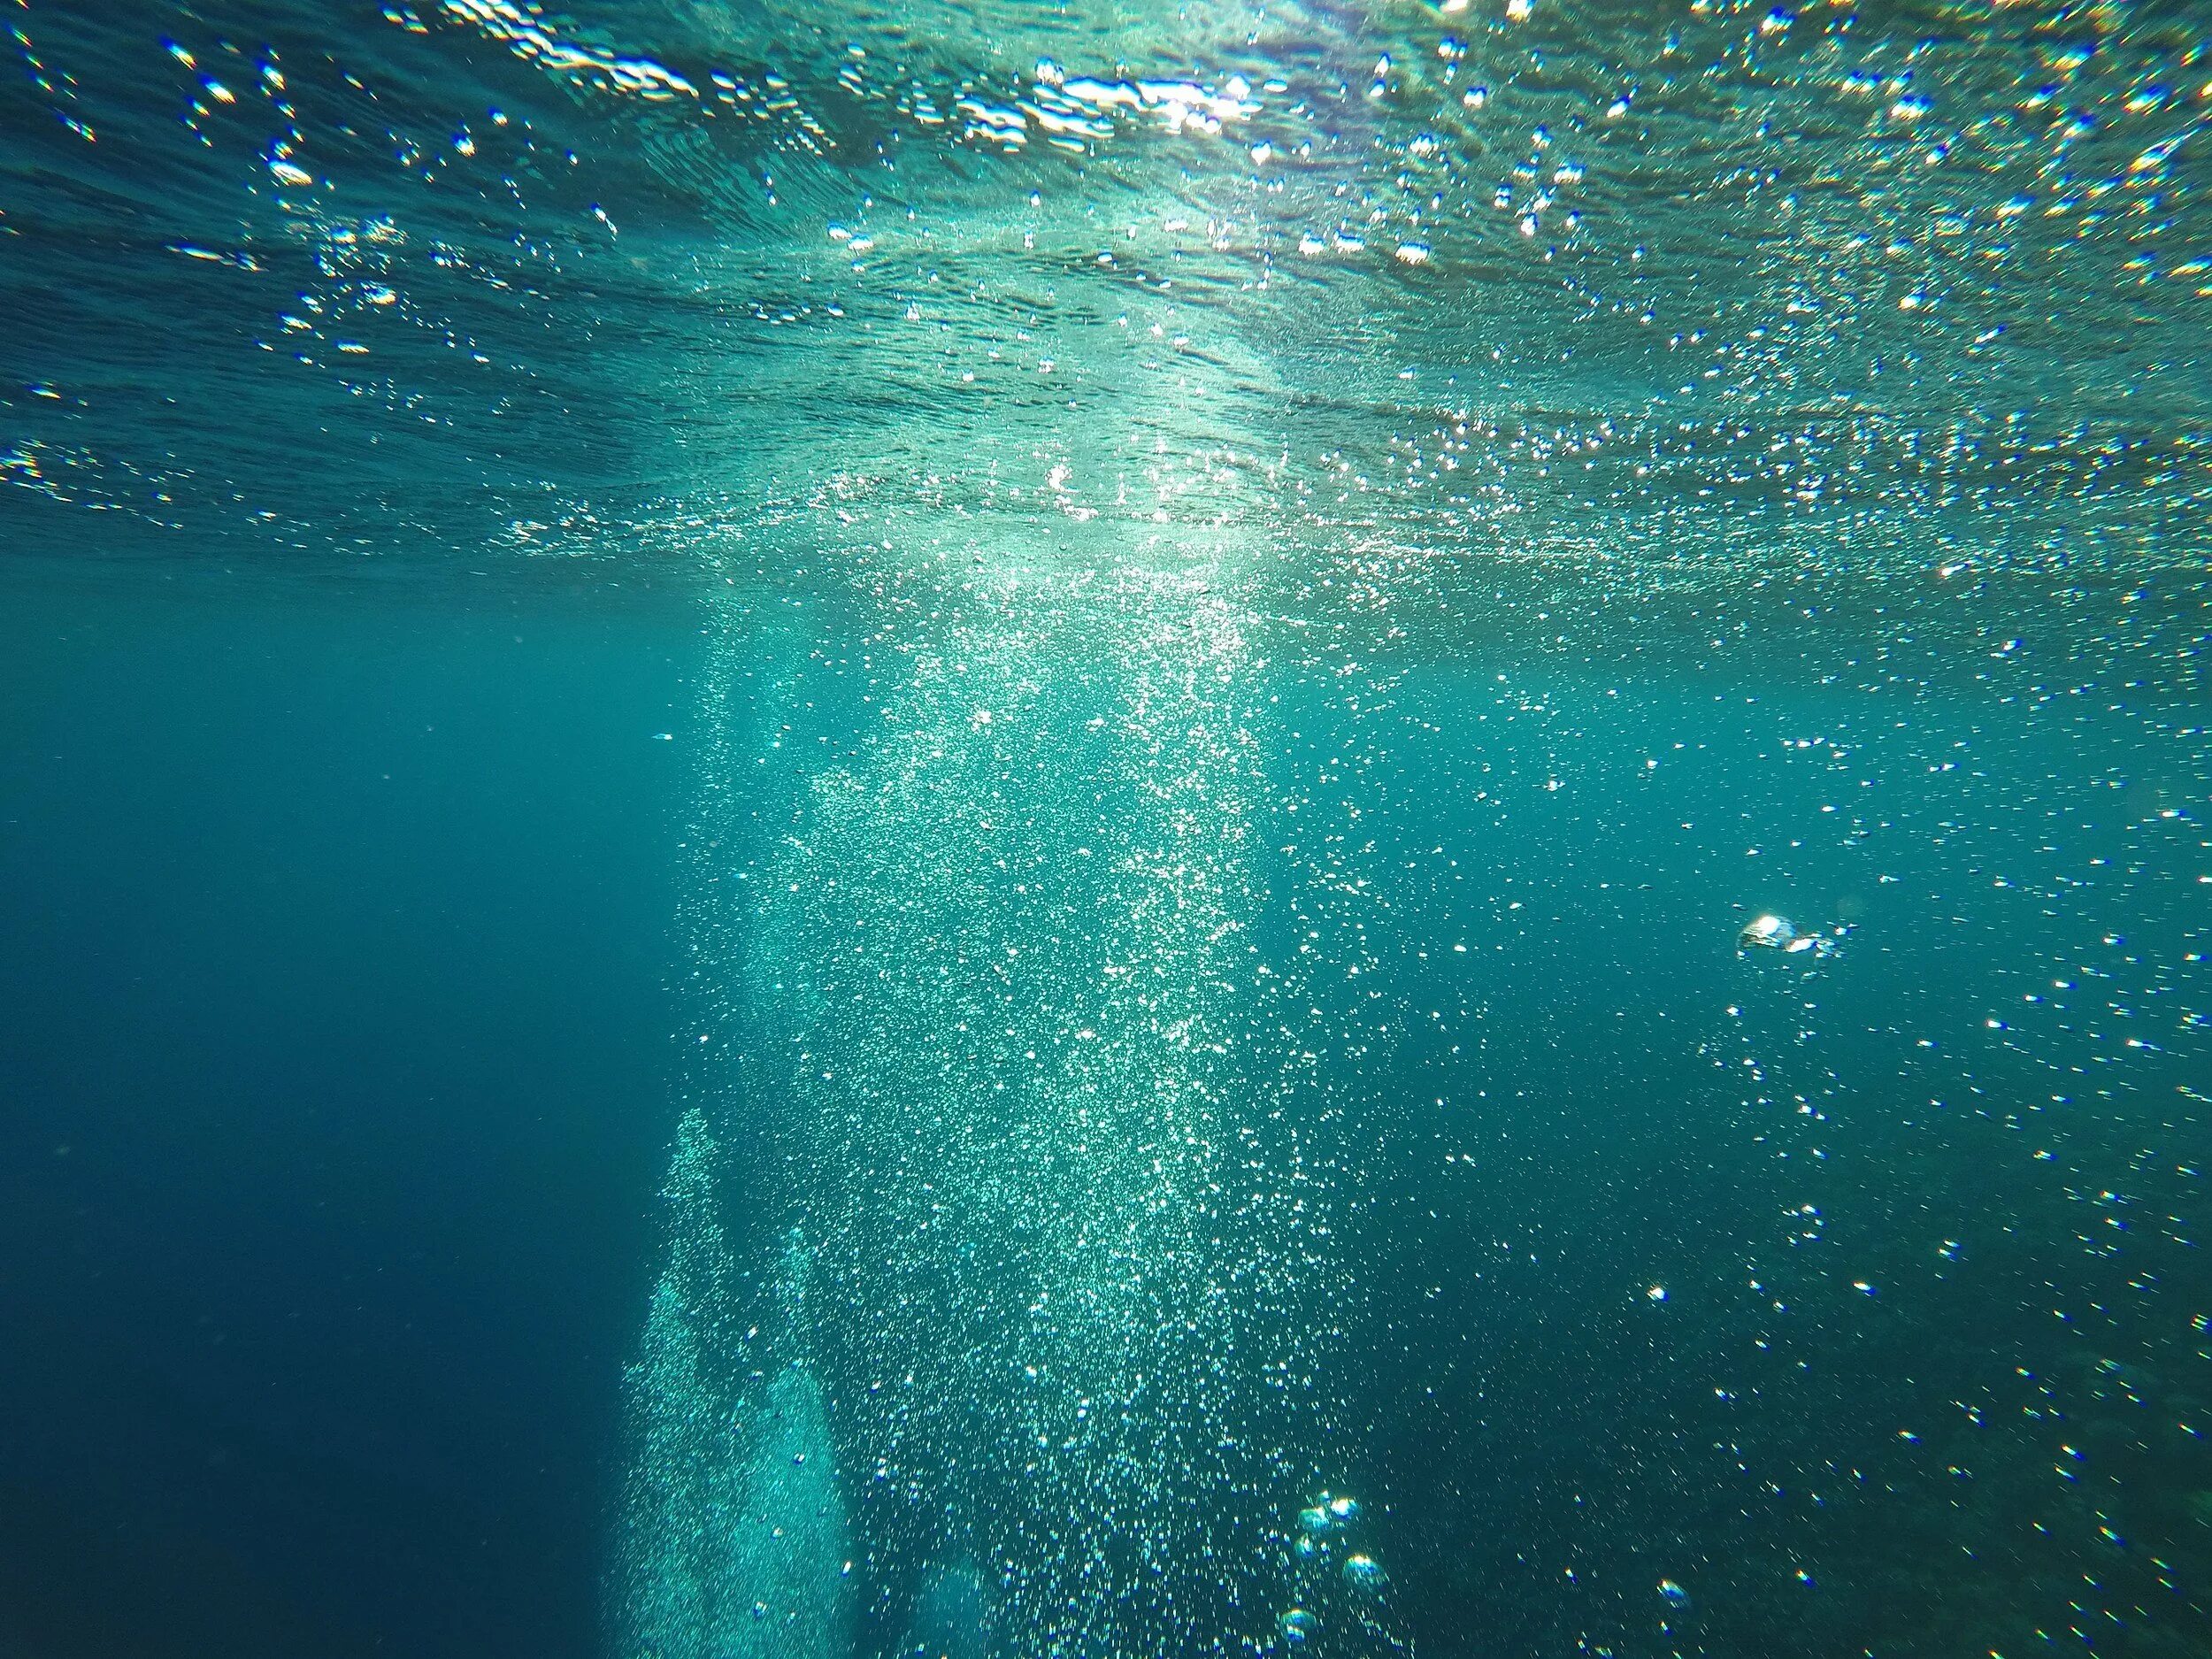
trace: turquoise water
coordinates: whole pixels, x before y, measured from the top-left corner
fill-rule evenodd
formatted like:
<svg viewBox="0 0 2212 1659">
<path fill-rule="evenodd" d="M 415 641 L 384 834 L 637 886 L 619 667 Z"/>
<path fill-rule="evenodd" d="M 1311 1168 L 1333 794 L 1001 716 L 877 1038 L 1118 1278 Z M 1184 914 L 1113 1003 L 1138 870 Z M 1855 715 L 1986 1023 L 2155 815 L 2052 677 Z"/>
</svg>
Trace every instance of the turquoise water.
<svg viewBox="0 0 2212 1659">
<path fill-rule="evenodd" d="M 23 1654 L 785 1655 L 2198 1654 L 2212 1638 L 2212 1273 L 2203 1263 L 2212 787 L 2203 677 L 2212 443 L 2212 18 L 2197 5 L 973 6 L 18 4 L 0 124 L 0 1125 L 2 1129 L 0 1643 Z"/>
</svg>

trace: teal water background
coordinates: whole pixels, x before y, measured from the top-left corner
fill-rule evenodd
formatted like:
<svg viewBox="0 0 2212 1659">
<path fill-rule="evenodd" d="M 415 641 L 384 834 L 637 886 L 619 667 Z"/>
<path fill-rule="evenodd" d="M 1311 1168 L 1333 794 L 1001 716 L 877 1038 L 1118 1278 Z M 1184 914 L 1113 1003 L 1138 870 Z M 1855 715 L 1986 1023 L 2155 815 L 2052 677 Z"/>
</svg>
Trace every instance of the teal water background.
<svg viewBox="0 0 2212 1659">
<path fill-rule="evenodd" d="M 38 1654 L 592 1651 L 612 1389 L 646 1279 L 644 1204 L 661 1161 L 666 1047 L 669 749 L 641 735 L 664 724 L 696 633 L 651 603 L 305 588 L 192 571 L 158 586 L 16 567 L 5 624 L 7 1314 L 6 1643 Z"/>
<path fill-rule="evenodd" d="M 2203 1263 L 2212 787 L 2206 726 L 2208 36 L 2199 5 L 1095 7 L 18 4 L 0 111 L 0 1647 L 43 1655 L 2186 1655 L 2212 1640 L 2212 1272 Z"/>
<path fill-rule="evenodd" d="M 1695 1585 L 1700 1650 L 1902 1651 L 2067 1609 L 2085 1571 L 2131 1620 L 2102 1640 L 2150 1644 L 2188 1629 L 2202 1337 L 2191 1328 L 2200 1038 L 2163 1014 L 2200 935 L 2191 834 L 2185 710 L 2022 695 L 2043 671 L 1974 636 L 1974 606 L 1936 587 L 1907 605 L 1880 678 L 1851 675 L 1856 630 L 1819 631 L 1774 599 L 1745 614 L 1759 654 L 1716 662 L 1696 618 L 1655 605 L 1633 632 L 1584 614 L 1536 644 L 1502 626 L 1473 665 L 1405 665 L 1348 710 L 1338 679 L 1284 674 L 1275 776 L 1372 812 L 1357 955 L 1383 994 L 1316 988 L 1311 1041 L 1371 1103 L 1343 1133 L 1356 1205 L 1348 1377 L 1362 1439 L 1342 1477 L 1375 1505 L 1394 1578 L 1444 1651 L 1555 1644 L 1600 1610 L 1628 1643 L 1660 1577 Z M 679 596 L 581 581 L 536 593 L 255 580 L 198 571 L 164 581 L 22 571 L 10 623 L 10 1053 L 12 1365 L 16 1640 L 34 1651 L 594 1648 L 609 1488 L 621 1456 L 613 1389 L 654 1248 L 647 1214 L 684 1044 L 666 1028 L 702 634 Z M 1809 972 L 1740 957 L 1734 929 L 1762 905 L 1848 924 L 1843 952 Z M 729 1173 L 737 1213 L 780 1183 L 741 1155 Z M 764 660 L 810 658 L 774 618 L 757 625 Z M 833 715 L 799 746 L 856 752 Z"/>
</svg>

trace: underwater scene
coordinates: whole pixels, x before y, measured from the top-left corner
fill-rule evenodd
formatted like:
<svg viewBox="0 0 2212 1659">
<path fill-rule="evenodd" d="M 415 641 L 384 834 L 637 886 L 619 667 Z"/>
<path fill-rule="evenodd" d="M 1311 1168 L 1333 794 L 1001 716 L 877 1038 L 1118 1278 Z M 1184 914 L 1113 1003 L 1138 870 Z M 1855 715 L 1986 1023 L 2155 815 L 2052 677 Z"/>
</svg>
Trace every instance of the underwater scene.
<svg viewBox="0 0 2212 1659">
<path fill-rule="evenodd" d="M 2212 1651 L 2212 3 L 2159 0 L 0 0 L 0 1655 L 9 1659 L 2195 1659 Z"/>
</svg>

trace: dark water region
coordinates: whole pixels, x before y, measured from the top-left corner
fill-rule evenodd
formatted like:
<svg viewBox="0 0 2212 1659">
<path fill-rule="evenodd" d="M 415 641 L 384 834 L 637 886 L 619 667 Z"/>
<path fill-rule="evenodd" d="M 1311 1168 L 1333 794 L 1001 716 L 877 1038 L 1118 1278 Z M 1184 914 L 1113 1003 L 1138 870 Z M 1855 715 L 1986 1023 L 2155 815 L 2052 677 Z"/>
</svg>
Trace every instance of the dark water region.
<svg viewBox="0 0 2212 1659">
<path fill-rule="evenodd" d="M 624 1659 L 1470 1655 L 2181 1657 L 2212 1645 L 2212 1271 L 2204 1263 L 2212 787 L 2206 685 L 2212 19 L 2194 3 L 1109 5 L 13 2 L 0 89 L 0 1649 L 27 1655 L 607 1655 Z"/>
<path fill-rule="evenodd" d="M 617 593 L 491 599 L 179 571 L 142 581 L 15 565 L 6 580 L 1 945 L 8 991 L 0 1021 L 6 1346 L 0 1646 L 25 1655 L 589 1651 L 603 1528 L 598 1469 L 613 1457 L 611 1395 L 645 1280 L 642 1206 L 665 1142 L 665 952 L 674 899 L 665 849 L 674 759 L 659 741 L 700 642 L 672 602 Z"/>
</svg>

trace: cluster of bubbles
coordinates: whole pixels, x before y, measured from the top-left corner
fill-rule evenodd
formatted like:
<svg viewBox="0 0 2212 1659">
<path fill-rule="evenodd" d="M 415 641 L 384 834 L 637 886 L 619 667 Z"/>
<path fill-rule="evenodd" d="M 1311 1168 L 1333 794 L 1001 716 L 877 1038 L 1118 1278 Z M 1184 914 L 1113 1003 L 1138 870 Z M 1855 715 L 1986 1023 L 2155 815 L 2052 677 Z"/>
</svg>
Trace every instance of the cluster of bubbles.
<svg viewBox="0 0 2212 1659">
<path fill-rule="evenodd" d="M 823 1391 L 805 1363 L 804 1287 L 810 1256 L 796 1235 L 787 1240 L 780 1279 L 783 1327 L 764 1345 L 738 1327 L 737 1271 L 717 1210 L 717 1144 L 702 1112 L 685 1114 L 664 1191 L 667 1261 L 654 1289 L 639 1357 L 625 1375 L 631 1458 L 623 1492 L 613 1595 L 620 1651 L 633 1659 L 758 1659 L 793 1654 L 831 1655 L 850 1651 L 856 1612 L 850 1577 L 849 1525 Z"/>
<path fill-rule="evenodd" d="M 1379 1600 L 1389 1581 L 1384 1568 L 1358 1537 L 1362 1504 L 1351 1495 L 1325 1491 L 1299 1512 L 1292 1552 L 1299 1570 L 1294 1575 L 1302 1599 L 1281 1613 L 1277 1625 L 1285 1642 L 1301 1647 L 1312 1641 L 1328 1625 L 1343 1624 L 1384 1646 L 1394 1645 L 1378 1622 Z"/>
<path fill-rule="evenodd" d="M 1835 955 L 1844 931 L 1839 927 L 1834 933 L 1801 932 L 1787 918 L 1770 913 L 1762 913 L 1741 928 L 1737 938 L 1740 956 L 1770 951 L 1784 956 L 1816 960 Z"/>
<path fill-rule="evenodd" d="M 800 1340 L 834 1433 L 862 1578 L 934 1624 L 985 1625 L 1005 1651 L 1131 1654 L 1277 1640 L 1242 1609 L 1271 1607 L 1311 1564 L 1286 1555 L 1251 1517 L 1315 1478 L 1349 1414 L 1337 1401 L 1329 1351 L 1347 1286 L 1322 1085 L 1279 1045 L 1302 976 L 1256 942 L 1275 807 L 1262 760 L 1264 709 L 1249 688 L 1251 620 L 1222 564 L 1125 565 L 1104 576 L 1007 558 L 910 574 L 910 603 L 935 613 L 898 636 L 866 735 L 798 787 L 774 841 L 703 834 L 724 917 L 697 918 L 710 1024 L 744 1032 L 745 1058 L 708 1116 L 788 1157 L 747 1171 L 745 1203 L 803 1219 L 810 1246 Z M 692 1325 L 711 1211 L 688 1142 L 677 1155 L 686 1206 L 638 1377 L 644 1493 L 754 1465 L 718 1430 Z M 672 1541 L 702 1531 L 695 1520 L 658 1514 L 629 1532 L 630 1579 L 686 1585 L 701 1575 Z M 1342 1538 L 1358 1505 L 1329 1498 L 1325 1558 L 1343 1593 L 1374 1599 L 1381 1568 Z M 1345 1624 L 1394 1647 L 1379 1603 Z M 635 1637 L 628 1658 L 688 1650 Z M 735 670 L 709 678 L 710 697 L 728 698 Z M 761 1578 L 750 1556 L 728 1583 Z M 832 1552 L 814 1551 L 818 1591 Z"/>
</svg>

